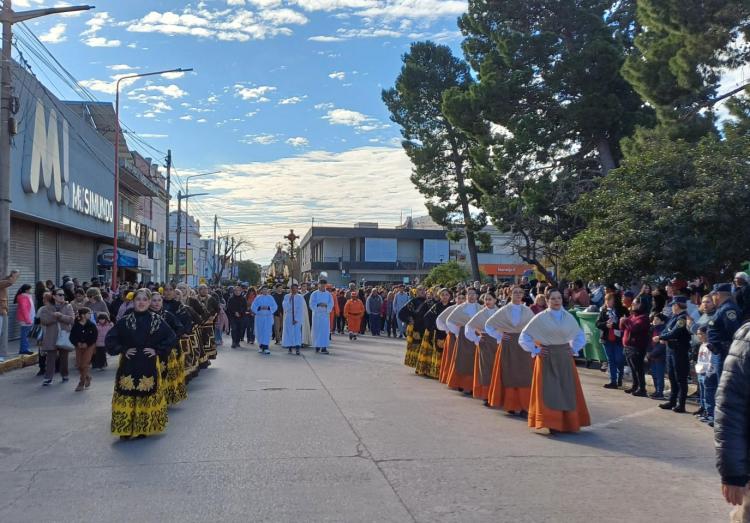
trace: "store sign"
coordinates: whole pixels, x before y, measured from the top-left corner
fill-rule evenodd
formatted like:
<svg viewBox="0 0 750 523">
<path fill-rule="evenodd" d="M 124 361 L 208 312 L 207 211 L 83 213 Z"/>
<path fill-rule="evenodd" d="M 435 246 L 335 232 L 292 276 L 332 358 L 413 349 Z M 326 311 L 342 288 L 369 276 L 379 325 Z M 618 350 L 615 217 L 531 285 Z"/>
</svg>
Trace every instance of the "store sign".
<svg viewBox="0 0 750 523">
<path fill-rule="evenodd" d="M 48 119 L 46 110 L 41 100 L 37 100 L 35 108 L 33 137 L 29 167 L 22 175 L 23 191 L 28 194 L 38 194 L 41 189 L 45 189 L 49 201 L 60 206 L 65 206 L 79 213 L 106 223 L 113 223 L 113 201 L 86 187 L 70 180 L 71 171 L 70 164 L 70 130 L 68 121 L 63 118 L 58 119 L 58 112 L 54 109 L 50 109 Z"/>
<path fill-rule="evenodd" d="M 119 268 L 139 268 L 139 263 L 138 254 L 128 250 L 118 249 L 118 255 L 117 262 Z M 97 256 L 98 265 L 102 267 L 112 267 L 113 263 L 114 248 L 107 246 L 100 246 Z"/>
</svg>

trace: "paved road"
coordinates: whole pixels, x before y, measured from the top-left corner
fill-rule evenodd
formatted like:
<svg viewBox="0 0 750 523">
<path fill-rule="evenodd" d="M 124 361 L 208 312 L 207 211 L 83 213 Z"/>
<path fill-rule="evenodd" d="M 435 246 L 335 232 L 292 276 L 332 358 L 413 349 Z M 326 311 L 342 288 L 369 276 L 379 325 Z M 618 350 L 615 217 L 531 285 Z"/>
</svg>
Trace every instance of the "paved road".
<svg viewBox="0 0 750 523">
<path fill-rule="evenodd" d="M 43 389 L 31 368 L 0 376 L 0 522 L 150 522 L 154 521 L 311 522 L 655 522 L 706 523 L 728 520 L 715 473 L 711 430 L 688 416 L 659 411 L 654 401 L 600 388 L 605 378 L 599 371 L 580 371 L 594 426 L 576 435 L 546 437 L 529 433 L 524 422 L 492 410 L 437 383 L 414 375 L 402 365 L 403 345 L 396 340 L 363 338 L 355 345 L 336 337 L 333 356 L 288 356 L 278 350 L 266 358 L 251 350 L 223 350 L 213 366 L 190 384 L 190 400 L 172 411 L 167 434 L 140 441 L 121 442 L 109 435 L 109 405 L 114 369 L 95 374 L 91 391 L 73 393 L 75 382 Z"/>
</svg>

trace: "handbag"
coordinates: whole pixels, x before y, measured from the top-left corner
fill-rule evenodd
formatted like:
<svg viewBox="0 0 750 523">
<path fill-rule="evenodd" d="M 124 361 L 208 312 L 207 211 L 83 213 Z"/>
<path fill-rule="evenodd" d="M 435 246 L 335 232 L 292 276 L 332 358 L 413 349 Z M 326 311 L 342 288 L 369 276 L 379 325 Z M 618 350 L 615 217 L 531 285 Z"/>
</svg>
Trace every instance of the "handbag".
<svg viewBox="0 0 750 523">
<path fill-rule="evenodd" d="M 38 339 L 40 335 L 42 329 L 41 324 L 37 323 L 34 323 L 34 324 L 29 332 L 27 337 L 30 339 Z"/>
<path fill-rule="evenodd" d="M 60 324 L 58 322 L 58 333 L 56 342 L 55 346 L 59 349 L 70 351 L 74 350 L 74 347 L 70 340 L 70 332 L 65 330 L 61 328 Z"/>
</svg>

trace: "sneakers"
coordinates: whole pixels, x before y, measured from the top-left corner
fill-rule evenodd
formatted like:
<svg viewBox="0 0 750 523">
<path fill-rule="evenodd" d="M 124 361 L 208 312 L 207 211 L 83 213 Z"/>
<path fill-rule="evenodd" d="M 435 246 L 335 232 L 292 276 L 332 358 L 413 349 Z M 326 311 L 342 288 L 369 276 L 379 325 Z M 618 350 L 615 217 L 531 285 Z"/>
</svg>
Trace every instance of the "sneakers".
<svg viewBox="0 0 750 523">
<path fill-rule="evenodd" d="M 63 383 L 67 383 L 69 381 L 69 377 L 65 376 L 66 377 L 62 377 L 62 381 Z"/>
<path fill-rule="evenodd" d="M 655 392 L 656 393 L 649 394 L 649 396 L 648 397 L 655 400 L 665 400 L 666 398 L 663 393 L 659 393 Z"/>
<path fill-rule="evenodd" d="M 296 355 L 300 355 L 300 349 L 298 346 L 296 349 Z"/>
<path fill-rule="evenodd" d="M 672 410 L 673 412 L 678 413 L 685 413 L 686 411 L 684 405 L 678 405 L 672 408 Z"/>
<path fill-rule="evenodd" d="M 326 354 L 326 355 L 330 354 L 328 350 L 326 349 L 328 348 L 322 348 L 320 351 L 321 354 Z"/>
<path fill-rule="evenodd" d="M 670 410 L 674 408 L 675 408 L 675 404 L 671 402 L 668 401 L 659 405 L 659 409 L 660 408 L 664 410 Z"/>
<path fill-rule="evenodd" d="M 616 389 L 618 388 L 618 384 L 615 382 L 611 382 L 604 385 L 603 388 L 608 389 Z"/>
<path fill-rule="evenodd" d="M 258 353 L 261 354 L 265 351 L 264 350 L 262 347 L 258 349 Z"/>
<path fill-rule="evenodd" d="M 633 398 L 634 397 L 647 397 L 647 393 L 646 390 L 637 390 L 632 393 Z"/>
<path fill-rule="evenodd" d="M 265 355 L 270 355 L 271 353 L 272 352 L 268 349 L 263 349 L 262 353 Z"/>
<path fill-rule="evenodd" d="M 692 413 L 694 417 L 695 416 L 701 418 L 703 418 L 706 413 L 705 409 L 701 408 L 696 411 Z"/>
<path fill-rule="evenodd" d="M 320 352 L 320 348 L 318 347 L 316 347 L 315 350 L 316 353 L 319 353 Z"/>
<path fill-rule="evenodd" d="M 42 384 L 44 386 L 49 386 L 51 385 L 53 380 L 51 379 L 45 379 Z"/>
</svg>

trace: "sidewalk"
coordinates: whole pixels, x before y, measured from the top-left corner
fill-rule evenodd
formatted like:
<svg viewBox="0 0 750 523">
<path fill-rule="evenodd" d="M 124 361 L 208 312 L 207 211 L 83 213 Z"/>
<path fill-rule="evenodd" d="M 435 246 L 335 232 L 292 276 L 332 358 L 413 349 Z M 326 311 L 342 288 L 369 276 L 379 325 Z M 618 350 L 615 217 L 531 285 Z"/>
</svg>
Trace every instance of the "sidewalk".
<svg viewBox="0 0 750 523">
<path fill-rule="evenodd" d="M 6 361 L 0 364 L 0 374 L 20 368 L 36 365 L 38 361 L 38 354 L 36 353 L 36 347 L 32 345 L 30 349 L 35 351 L 33 355 L 19 355 L 20 340 L 8 341 L 8 353 L 6 357 Z"/>
</svg>

